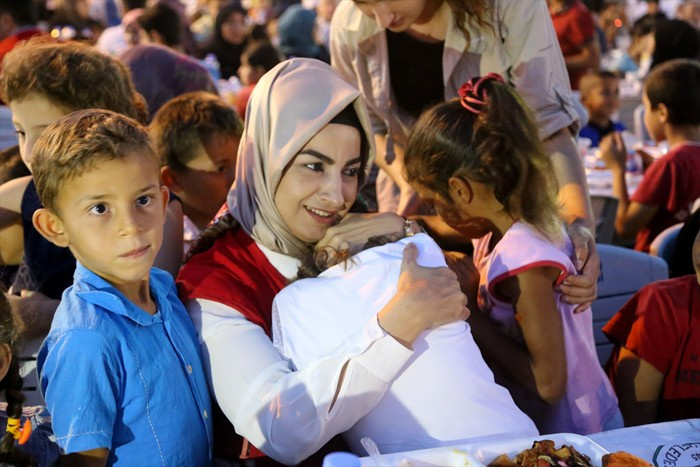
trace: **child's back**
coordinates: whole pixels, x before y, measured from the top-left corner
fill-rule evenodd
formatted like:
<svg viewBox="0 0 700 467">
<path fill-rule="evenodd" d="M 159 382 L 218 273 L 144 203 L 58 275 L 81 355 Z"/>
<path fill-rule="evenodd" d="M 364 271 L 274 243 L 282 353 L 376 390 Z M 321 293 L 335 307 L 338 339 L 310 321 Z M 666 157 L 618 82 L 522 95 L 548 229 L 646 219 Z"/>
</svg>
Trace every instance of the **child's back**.
<svg viewBox="0 0 700 467">
<path fill-rule="evenodd" d="M 489 253 L 490 234 L 474 241 L 474 262 L 480 274 L 479 295 L 479 309 L 497 322 L 508 336 L 524 345 L 524 340 L 513 305 L 496 292 L 499 283 L 509 277 L 535 267 L 547 266 L 559 269 L 561 273 L 552 291 L 555 297 L 563 326 L 567 366 L 567 383 L 564 397 L 552 405 L 529 393 L 500 374 L 498 368 L 494 368 L 497 380 L 508 387 L 516 402 L 536 423 L 541 433 L 571 432 L 585 434 L 602 431 L 608 422 L 614 421 L 618 413 L 615 394 L 598 361 L 594 342 L 591 309 L 574 314 L 576 306 L 562 301 L 560 292 L 555 289 L 569 274 L 578 274 L 571 260 L 573 248 L 567 237 L 564 247 L 556 247 L 540 233 L 526 223 L 516 222 Z"/>
<path fill-rule="evenodd" d="M 370 436 L 383 452 L 395 452 L 451 444 L 471 438 L 495 434 L 514 436 L 536 434 L 535 426 L 515 405 L 507 391 L 494 383 L 492 374 L 481 356 L 466 322 L 455 322 L 422 334 L 414 343 L 414 354 L 378 405 L 371 410 L 343 435 L 355 452 L 362 452 L 360 438 Z M 446 266 L 441 249 L 426 235 L 420 234 L 413 237 L 364 251 L 349 260 L 347 265 L 339 264 L 323 272 L 318 278 L 299 280 L 284 289 L 276 296 L 273 307 L 273 335 L 276 346 L 299 369 L 304 368 L 317 358 L 328 355 L 352 334 L 365 332 L 363 326 L 394 296 L 401 266 L 403 248 L 410 242 L 418 245 L 420 265 L 431 267 Z"/>
</svg>

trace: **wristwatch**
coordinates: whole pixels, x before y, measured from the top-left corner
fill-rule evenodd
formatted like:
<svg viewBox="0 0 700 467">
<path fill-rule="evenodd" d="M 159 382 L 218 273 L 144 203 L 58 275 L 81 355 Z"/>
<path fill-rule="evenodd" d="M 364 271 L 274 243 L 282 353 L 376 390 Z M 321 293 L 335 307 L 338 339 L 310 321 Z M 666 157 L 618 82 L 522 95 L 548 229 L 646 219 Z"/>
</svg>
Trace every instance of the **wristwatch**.
<svg viewBox="0 0 700 467">
<path fill-rule="evenodd" d="M 415 221 L 405 217 L 403 217 L 404 221 L 404 228 L 403 226 L 404 237 L 411 237 L 420 232 L 420 228 Z"/>
</svg>

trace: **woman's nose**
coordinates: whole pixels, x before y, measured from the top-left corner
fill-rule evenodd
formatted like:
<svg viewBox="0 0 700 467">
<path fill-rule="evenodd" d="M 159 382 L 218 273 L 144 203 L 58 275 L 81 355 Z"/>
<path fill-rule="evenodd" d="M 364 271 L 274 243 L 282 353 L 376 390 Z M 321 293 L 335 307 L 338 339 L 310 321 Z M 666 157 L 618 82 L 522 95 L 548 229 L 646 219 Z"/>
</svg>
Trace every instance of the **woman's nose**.
<svg viewBox="0 0 700 467">
<path fill-rule="evenodd" d="M 372 5 L 372 11 L 376 21 L 383 28 L 387 28 L 394 20 L 394 15 L 390 8 L 384 0 L 380 0 Z"/>
<path fill-rule="evenodd" d="M 329 174 L 324 181 L 320 195 L 323 200 L 331 206 L 328 207 L 338 208 L 343 205 L 345 201 L 344 199 L 343 192 L 342 175 L 337 175 Z"/>
</svg>

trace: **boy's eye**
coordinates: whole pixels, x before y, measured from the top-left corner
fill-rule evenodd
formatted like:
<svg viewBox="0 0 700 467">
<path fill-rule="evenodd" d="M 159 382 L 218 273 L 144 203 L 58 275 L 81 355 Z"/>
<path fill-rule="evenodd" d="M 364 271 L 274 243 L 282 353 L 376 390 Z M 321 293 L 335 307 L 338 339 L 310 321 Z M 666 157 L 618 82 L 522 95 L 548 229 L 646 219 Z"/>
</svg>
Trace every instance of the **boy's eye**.
<svg viewBox="0 0 700 467">
<path fill-rule="evenodd" d="M 89 211 L 91 213 L 99 215 L 105 214 L 107 211 L 107 207 L 103 204 L 99 203 L 101 204 L 96 204 L 91 207 Z"/>
<path fill-rule="evenodd" d="M 152 197 L 147 195 L 143 195 L 143 196 L 138 197 L 136 201 L 137 205 L 142 206 L 146 206 L 150 204 Z"/>
</svg>

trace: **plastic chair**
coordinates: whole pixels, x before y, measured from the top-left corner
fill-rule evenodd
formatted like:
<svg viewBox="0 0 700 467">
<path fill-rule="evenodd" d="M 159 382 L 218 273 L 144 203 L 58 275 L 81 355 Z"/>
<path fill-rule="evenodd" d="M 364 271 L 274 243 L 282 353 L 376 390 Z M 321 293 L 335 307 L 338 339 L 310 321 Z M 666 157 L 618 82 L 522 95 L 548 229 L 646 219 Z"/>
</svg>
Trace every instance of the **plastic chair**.
<svg viewBox="0 0 700 467">
<path fill-rule="evenodd" d="M 606 363 L 614 346 L 602 332 L 602 328 L 630 297 L 646 284 L 668 278 L 668 266 L 662 259 L 648 254 L 612 245 L 598 244 L 597 247 L 601 262 L 601 272 L 598 282 L 598 296 L 591 306 L 593 316 L 594 338 L 599 361 L 602 366 Z"/>
<path fill-rule="evenodd" d="M 665 260 L 668 265 L 670 262 L 674 253 L 676 241 L 680 231 L 684 224 L 682 223 L 678 223 L 666 229 L 656 236 L 650 245 L 650 254 L 661 258 Z"/>
<path fill-rule="evenodd" d="M 596 242 L 603 244 L 612 244 L 615 232 L 615 220 L 617 212 L 618 203 L 618 199 L 610 196 L 601 196 L 595 195 L 591 197 L 591 202 L 596 225 Z"/>
</svg>

